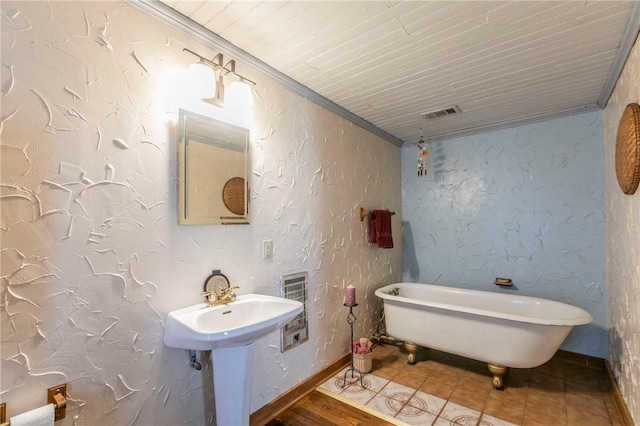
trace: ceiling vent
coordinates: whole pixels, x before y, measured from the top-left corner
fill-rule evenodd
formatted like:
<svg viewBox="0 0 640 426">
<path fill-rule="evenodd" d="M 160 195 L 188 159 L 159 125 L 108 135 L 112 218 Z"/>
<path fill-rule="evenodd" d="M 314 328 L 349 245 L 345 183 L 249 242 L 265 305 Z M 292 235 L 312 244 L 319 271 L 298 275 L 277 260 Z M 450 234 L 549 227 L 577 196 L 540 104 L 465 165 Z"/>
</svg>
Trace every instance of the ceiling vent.
<svg viewBox="0 0 640 426">
<path fill-rule="evenodd" d="M 426 119 L 430 120 L 446 116 L 453 115 L 461 113 L 461 109 L 456 105 L 449 107 L 445 108 L 420 114 Z"/>
</svg>

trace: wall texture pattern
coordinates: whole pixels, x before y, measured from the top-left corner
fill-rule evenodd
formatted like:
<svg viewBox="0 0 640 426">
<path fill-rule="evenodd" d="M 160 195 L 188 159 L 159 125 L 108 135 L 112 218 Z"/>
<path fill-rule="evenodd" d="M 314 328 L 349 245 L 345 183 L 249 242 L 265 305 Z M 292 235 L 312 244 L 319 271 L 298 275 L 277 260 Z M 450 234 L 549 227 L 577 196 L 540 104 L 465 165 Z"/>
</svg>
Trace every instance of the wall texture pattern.
<svg viewBox="0 0 640 426">
<path fill-rule="evenodd" d="M 586 309 L 595 318 L 592 324 L 575 328 L 562 346 L 565 350 L 606 357 L 606 300 L 604 274 L 604 167 L 602 139 L 602 113 L 594 112 L 524 126 L 428 144 L 428 177 L 418 177 L 416 171 L 417 148 L 407 147 L 402 148 L 404 233 L 403 269 L 405 281 L 433 283 L 497 292 L 508 292 L 563 301 Z M 495 277 L 513 278 L 515 288 L 501 289 L 493 284 Z"/>
<path fill-rule="evenodd" d="M 615 149 L 618 124 L 623 111 L 628 103 L 640 103 L 640 43 L 637 39 L 634 47 L 604 112 L 606 192 L 606 269 L 609 321 L 609 360 L 615 376 L 628 408 L 636 424 L 640 424 L 640 190 L 632 195 L 624 195 L 617 182 L 615 170 Z"/>
<path fill-rule="evenodd" d="M 279 336 L 276 332 L 258 342 L 252 393 L 252 412 L 347 352 L 349 337 L 342 297 L 347 284 L 355 284 L 358 290 L 356 334 L 368 335 L 377 325 L 375 288 L 401 279 L 401 177 L 399 149 L 238 64 L 238 71 L 255 80 L 251 151 L 251 226 L 177 226 L 177 169 L 176 128 L 156 99 L 164 74 L 176 69 L 186 69 L 192 58 L 181 51 L 184 46 L 212 58 L 215 52 L 122 2 L 2 2 L 2 80 L 0 230 L 1 401 L 7 402 L 10 416 L 42 405 L 46 387 L 69 382 L 70 406 L 62 425 L 105 424 L 202 424 L 214 422 L 210 363 L 199 372 L 189 367 L 187 352 L 162 346 L 163 323 L 167 312 L 201 301 L 202 282 L 213 268 L 219 268 L 245 293 L 277 294 L 280 275 L 307 270 L 310 274 L 309 302 L 310 340 L 286 353 L 279 352 Z M 359 222 L 358 211 L 358 207 L 395 209 L 396 249 L 382 250 L 370 246 L 366 239 L 366 222 Z M 260 241 L 273 239 L 274 258 L 261 259 Z"/>
</svg>

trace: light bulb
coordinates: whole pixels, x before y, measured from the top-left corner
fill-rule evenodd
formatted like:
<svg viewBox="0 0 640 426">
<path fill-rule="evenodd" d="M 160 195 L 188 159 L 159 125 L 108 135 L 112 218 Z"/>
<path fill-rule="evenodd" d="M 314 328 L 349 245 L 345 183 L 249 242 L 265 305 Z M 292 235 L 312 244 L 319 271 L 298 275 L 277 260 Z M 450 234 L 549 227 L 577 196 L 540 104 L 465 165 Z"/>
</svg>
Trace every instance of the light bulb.
<svg viewBox="0 0 640 426">
<path fill-rule="evenodd" d="M 194 63 L 189 66 L 189 74 L 191 93 L 194 93 L 197 98 L 201 99 L 214 97 L 216 92 L 216 77 L 213 69 L 202 62 Z"/>
<path fill-rule="evenodd" d="M 249 125 L 251 121 L 251 115 L 253 103 L 252 96 L 252 91 L 250 85 L 243 82 L 232 82 L 229 89 L 225 95 L 225 107 L 234 117 L 236 121 L 245 125 Z"/>
</svg>

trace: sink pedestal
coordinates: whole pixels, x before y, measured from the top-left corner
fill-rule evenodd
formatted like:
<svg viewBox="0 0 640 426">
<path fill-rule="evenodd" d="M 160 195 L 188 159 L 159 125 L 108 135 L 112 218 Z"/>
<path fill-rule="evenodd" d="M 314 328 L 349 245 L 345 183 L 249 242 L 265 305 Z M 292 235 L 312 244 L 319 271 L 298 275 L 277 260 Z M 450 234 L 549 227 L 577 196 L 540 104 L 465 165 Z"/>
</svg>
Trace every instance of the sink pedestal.
<svg viewBox="0 0 640 426">
<path fill-rule="evenodd" d="M 216 426 L 248 426 L 250 417 L 250 395 L 255 343 L 246 345 L 227 348 L 220 348 L 212 350 L 213 371 L 214 381 L 216 416 Z"/>
</svg>

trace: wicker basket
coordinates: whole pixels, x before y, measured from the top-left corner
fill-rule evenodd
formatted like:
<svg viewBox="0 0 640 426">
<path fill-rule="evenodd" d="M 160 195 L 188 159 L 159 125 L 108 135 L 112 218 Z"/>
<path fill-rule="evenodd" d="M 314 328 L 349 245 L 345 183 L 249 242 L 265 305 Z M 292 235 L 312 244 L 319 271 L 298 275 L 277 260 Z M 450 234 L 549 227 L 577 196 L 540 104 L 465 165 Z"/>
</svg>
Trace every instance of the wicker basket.
<svg viewBox="0 0 640 426">
<path fill-rule="evenodd" d="M 353 353 L 353 362 L 354 368 L 362 373 L 369 373 L 372 369 L 372 352 L 364 354 L 359 354 Z"/>
<path fill-rule="evenodd" d="M 623 112 L 619 125 L 616 140 L 615 161 L 615 165 L 617 180 L 624 194 L 632 195 L 636 190 L 640 182 L 640 105 L 635 103 L 629 103 Z"/>
</svg>

